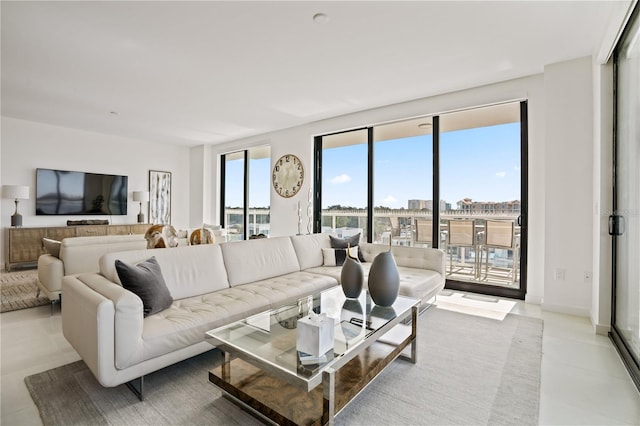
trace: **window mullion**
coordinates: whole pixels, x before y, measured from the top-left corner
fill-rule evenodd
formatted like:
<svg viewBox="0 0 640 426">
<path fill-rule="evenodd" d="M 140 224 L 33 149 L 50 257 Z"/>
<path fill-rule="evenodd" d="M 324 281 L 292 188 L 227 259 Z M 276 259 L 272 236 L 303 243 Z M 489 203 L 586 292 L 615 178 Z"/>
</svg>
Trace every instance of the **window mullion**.
<svg viewBox="0 0 640 426">
<path fill-rule="evenodd" d="M 373 127 L 368 127 L 367 130 L 368 156 L 368 184 L 367 207 L 367 242 L 373 242 L 374 224 L 374 169 L 374 131 Z"/>
</svg>

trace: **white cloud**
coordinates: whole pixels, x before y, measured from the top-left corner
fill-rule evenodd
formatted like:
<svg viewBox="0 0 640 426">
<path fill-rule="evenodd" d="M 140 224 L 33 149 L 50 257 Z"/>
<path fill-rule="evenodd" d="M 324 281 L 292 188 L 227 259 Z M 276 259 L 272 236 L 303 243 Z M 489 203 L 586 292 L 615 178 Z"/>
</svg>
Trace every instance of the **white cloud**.
<svg viewBox="0 0 640 426">
<path fill-rule="evenodd" d="M 331 179 L 330 182 L 334 184 L 343 184 L 351 181 L 351 177 L 349 175 L 345 174 L 341 174 Z"/>
<path fill-rule="evenodd" d="M 390 195 L 388 196 L 382 200 L 382 203 L 385 204 L 392 204 L 397 202 L 398 201 L 394 196 Z"/>
<path fill-rule="evenodd" d="M 500 178 L 504 178 L 507 174 L 506 172 L 496 172 L 496 176 Z"/>
</svg>

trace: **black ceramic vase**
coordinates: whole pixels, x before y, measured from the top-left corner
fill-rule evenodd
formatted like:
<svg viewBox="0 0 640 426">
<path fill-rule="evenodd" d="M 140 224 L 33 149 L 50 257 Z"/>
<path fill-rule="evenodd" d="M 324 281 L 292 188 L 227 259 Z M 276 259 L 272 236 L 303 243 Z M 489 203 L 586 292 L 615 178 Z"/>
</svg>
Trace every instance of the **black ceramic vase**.
<svg viewBox="0 0 640 426">
<path fill-rule="evenodd" d="M 368 282 L 369 292 L 374 303 L 380 306 L 391 306 L 397 298 L 399 290 L 399 274 L 395 260 L 390 250 L 377 255 L 374 259 L 369 272 Z"/>
<path fill-rule="evenodd" d="M 362 292 L 364 276 L 361 264 L 354 258 L 349 255 L 347 255 L 341 271 L 341 285 L 344 293 L 347 298 L 357 298 Z"/>
</svg>

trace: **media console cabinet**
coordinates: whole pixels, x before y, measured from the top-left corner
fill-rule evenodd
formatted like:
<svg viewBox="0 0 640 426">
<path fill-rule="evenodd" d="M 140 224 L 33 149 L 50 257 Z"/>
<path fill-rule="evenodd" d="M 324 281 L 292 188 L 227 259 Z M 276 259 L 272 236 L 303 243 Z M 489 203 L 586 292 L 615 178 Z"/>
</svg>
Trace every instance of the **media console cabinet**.
<svg viewBox="0 0 640 426">
<path fill-rule="evenodd" d="M 148 224 L 122 224 L 120 225 L 82 225 L 72 226 L 38 227 L 6 228 L 6 234 L 8 239 L 6 261 L 6 270 L 10 271 L 13 267 L 18 265 L 25 266 L 32 263 L 36 263 L 40 255 L 44 253 L 42 242 L 43 237 L 59 240 L 69 237 L 117 235 L 144 234 L 150 225 Z"/>
</svg>

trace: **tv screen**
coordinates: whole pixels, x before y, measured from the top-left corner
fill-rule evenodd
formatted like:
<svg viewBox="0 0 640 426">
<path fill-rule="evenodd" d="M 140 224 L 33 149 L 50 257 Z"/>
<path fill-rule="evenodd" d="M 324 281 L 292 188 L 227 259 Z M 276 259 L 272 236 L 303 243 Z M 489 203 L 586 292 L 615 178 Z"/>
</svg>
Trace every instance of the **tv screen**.
<svg viewBox="0 0 640 426">
<path fill-rule="evenodd" d="M 36 215 L 127 215 L 128 176 L 123 176 L 91 173 L 45 169 L 36 169 Z"/>
</svg>

